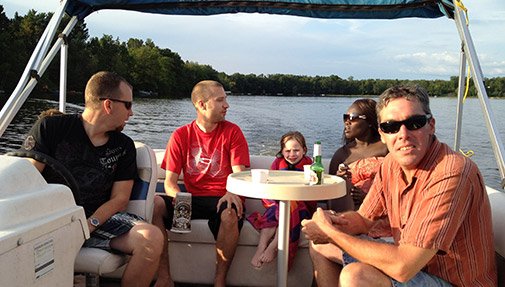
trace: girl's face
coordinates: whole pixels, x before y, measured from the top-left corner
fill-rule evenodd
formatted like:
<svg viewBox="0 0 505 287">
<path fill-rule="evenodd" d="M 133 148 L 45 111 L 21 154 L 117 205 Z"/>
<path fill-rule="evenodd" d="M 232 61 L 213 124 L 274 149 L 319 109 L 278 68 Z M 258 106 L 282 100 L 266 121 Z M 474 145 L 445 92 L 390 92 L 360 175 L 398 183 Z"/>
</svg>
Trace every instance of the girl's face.
<svg viewBox="0 0 505 287">
<path fill-rule="evenodd" d="M 304 149 L 299 142 L 294 139 L 291 139 L 286 142 L 282 151 L 283 156 L 289 163 L 294 164 L 300 161 L 304 155 L 305 154 L 305 150 Z"/>
</svg>

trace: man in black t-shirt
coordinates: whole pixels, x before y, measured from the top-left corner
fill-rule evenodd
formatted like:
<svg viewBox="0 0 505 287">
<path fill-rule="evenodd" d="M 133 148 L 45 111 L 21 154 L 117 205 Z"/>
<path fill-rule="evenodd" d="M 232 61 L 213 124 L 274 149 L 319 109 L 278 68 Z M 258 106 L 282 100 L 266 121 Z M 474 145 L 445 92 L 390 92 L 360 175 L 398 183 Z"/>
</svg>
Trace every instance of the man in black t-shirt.
<svg viewBox="0 0 505 287">
<path fill-rule="evenodd" d="M 84 246 L 124 252 L 132 256 L 122 278 L 122 286 L 149 286 L 157 270 L 163 242 L 163 235 L 159 229 L 135 215 L 124 212 L 129 199 L 135 178 L 137 174 L 135 145 L 132 140 L 121 132 L 132 113 L 132 87 L 125 79 L 112 72 L 99 72 L 91 77 L 87 84 L 85 92 L 85 109 L 81 115 L 64 115 L 45 117 L 35 123 L 21 149 L 38 151 L 53 157 L 65 166 L 75 178 L 80 190 L 80 198 L 76 199 L 84 208 L 88 222 L 91 238 L 85 242 Z M 30 159 L 50 183 L 62 181 L 51 168 L 44 169 L 46 164 Z"/>
</svg>

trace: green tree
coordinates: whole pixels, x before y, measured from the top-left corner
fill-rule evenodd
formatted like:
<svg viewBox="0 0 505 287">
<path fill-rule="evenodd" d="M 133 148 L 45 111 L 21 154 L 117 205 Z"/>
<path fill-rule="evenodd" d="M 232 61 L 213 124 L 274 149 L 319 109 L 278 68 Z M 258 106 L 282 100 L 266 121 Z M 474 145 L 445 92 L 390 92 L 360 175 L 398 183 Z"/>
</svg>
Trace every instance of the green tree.
<svg viewBox="0 0 505 287">
<path fill-rule="evenodd" d="M 8 26 L 2 26 L 1 38 L 2 36 L 2 49 L 2 72 L 5 78 L 1 78 L 4 83 L 0 83 L 9 92 L 13 90 L 22 74 L 29 59 L 45 27 L 49 21 L 51 15 L 44 13 L 37 14 L 35 10 L 30 10 L 24 18 L 15 13 L 13 20 L 6 21 L 2 5 L 2 12 L 0 16 L 2 23 Z"/>
<path fill-rule="evenodd" d="M 67 78 L 68 82 L 67 86 L 69 90 L 74 90 L 83 92 L 88 79 L 93 67 L 90 64 L 92 56 L 91 55 L 88 48 L 88 44 L 89 34 L 85 22 L 81 20 L 76 25 L 73 30 L 68 36 L 69 53 L 68 54 L 68 74 Z M 64 24 L 71 19 L 67 14 L 63 20 Z"/>
<path fill-rule="evenodd" d="M 159 51 L 156 47 L 146 46 L 142 46 L 138 48 L 133 48 L 128 50 L 129 54 L 133 61 L 134 65 L 130 72 L 130 76 L 131 75 L 136 88 L 140 90 L 159 91 L 159 73 L 161 69 L 160 62 L 161 55 Z"/>
<path fill-rule="evenodd" d="M 201 65 L 195 62 L 186 61 L 183 67 L 183 77 L 184 81 L 180 84 L 181 91 L 183 95 L 190 95 L 193 86 L 200 81 L 205 80 L 214 80 L 219 81 L 219 73 L 209 65 Z"/>
<path fill-rule="evenodd" d="M 10 90 L 14 88 L 13 84 L 15 76 L 13 69 L 15 69 L 15 65 L 12 61 L 12 57 L 15 57 L 15 50 L 11 49 L 11 44 L 13 40 L 11 29 L 11 21 L 7 17 L 4 11 L 4 7 L 0 5 L 0 89 L 6 89 Z"/>
<path fill-rule="evenodd" d="M 67 70 L 67 90 L 83 91 L 92 69 L 90 62 L 91 56 L 88 50 L 88 45 L 87 41 L 89 37 L 88 30 L 84 21 L 79 21 L 68 36 L 67 34 L 66 40 L 68 47 Z M 60 58 L 58 54 L 50 65 L 43 78 L 44 79 L 43 84 L 50 90 L 56 90 L 59 88 L 60 70 Z M 60 24 L 59 28 L 56 33 L 56 36 L 59 36 L 67 25 L 70 20 L 69 16 L 65 15 Z"/>
<path fill-rule="evenodd" d="M 114 40 L 112 35 L 104 35 L 99 39 L 95 36 L 89 41 L 88 48 L 90 56 L 90 60 L 91 74 L 102 70 L 113 71 L 121 75 L 128 75 L 131 70 L 130 66 L 132 62 L 132 60 L 125 45 L 120 43 L 119 39 Z"/>
</svg>

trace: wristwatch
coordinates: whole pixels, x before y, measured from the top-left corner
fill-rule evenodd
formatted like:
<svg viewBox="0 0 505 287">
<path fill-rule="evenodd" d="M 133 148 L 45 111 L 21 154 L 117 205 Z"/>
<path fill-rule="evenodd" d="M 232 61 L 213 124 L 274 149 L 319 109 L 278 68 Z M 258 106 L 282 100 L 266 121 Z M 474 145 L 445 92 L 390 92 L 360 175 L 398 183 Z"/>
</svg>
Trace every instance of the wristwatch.
<svg viewBox="0 0 505 287">
<path fill-rule="evenodd" d="M 100 223 L 98 219 L 96 218 L 92 218 L 94 217 L 90 218 L 89 217 L 90 224 L 95 227 L 98 227 Z"/>
</svg>

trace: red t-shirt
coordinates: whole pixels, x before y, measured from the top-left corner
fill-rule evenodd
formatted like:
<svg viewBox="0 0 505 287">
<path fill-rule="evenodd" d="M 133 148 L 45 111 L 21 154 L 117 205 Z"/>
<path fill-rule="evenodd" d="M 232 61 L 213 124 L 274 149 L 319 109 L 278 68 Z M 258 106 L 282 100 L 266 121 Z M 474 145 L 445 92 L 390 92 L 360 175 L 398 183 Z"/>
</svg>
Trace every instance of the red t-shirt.
<svg viewBox="0 0 505 287">
<path fill-rule="evenodd" d="M 226 192 L 227 177 L 232 172 L 232 166 L 243 165 L 247 167 L 250 165 L 248 145 L 242 132 L 238 126 L 230 122 L 226 121 L 220 122 L 214 131 L 208 133 L 202 132 L 194 120 L 192 123 L 184 126 L 174 131 L 168 143 L 163 161 L 161 165 L 162 168 L 178 174 L 183 170 L 183 178 L 186 189 L 194 196 L 215 196 L 222 197 Z"/>
</svg>

